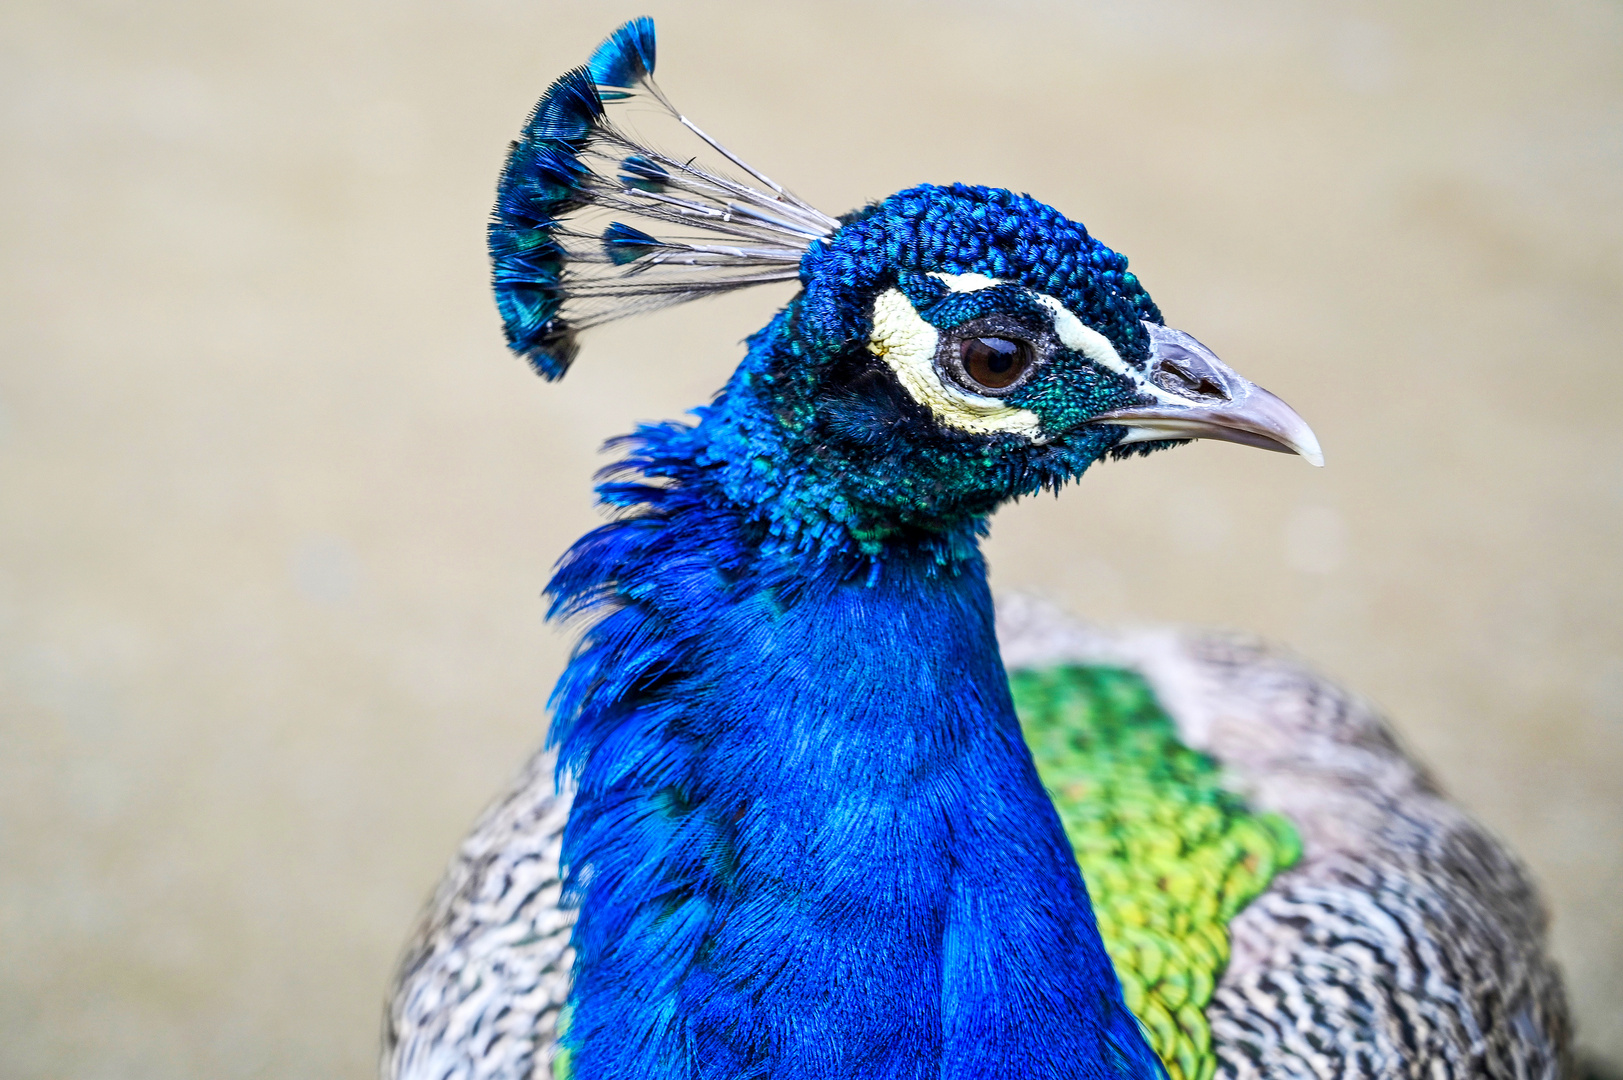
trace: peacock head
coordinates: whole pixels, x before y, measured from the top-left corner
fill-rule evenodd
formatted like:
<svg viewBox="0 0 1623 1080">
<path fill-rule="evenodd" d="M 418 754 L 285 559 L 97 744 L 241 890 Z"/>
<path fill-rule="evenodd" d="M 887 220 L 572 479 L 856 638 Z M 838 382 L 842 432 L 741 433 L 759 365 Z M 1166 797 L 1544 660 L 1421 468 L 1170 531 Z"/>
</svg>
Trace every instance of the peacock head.
<svg viewBox="0 0 1623 1080">
<path fill-rule="evenodd" d="M 1277 397 L 1243 379 L 1191 336 L 1169 328 L 1123 256 L 1093 238 L 1084 226 L 1024 194 L 967 185 L 914 187 L 835 220 L 728 152 L 674 109 L 653 81 L 653 22 L 639 18 L 617 30 L 583 67 L 564 75 L 542 98 L 508 159 L 490 232 L 497 296 L 511 345 L 548 378 L 560 378 L 574 359 L 581 330 L 624 315 L 763 283 L 799 279 L 801 292 L 751 343 L 743 364 L 697 428 L 702 457 L 729 496 L 769 522 L 772 536 L 791 547 L 854 545 L 872 554 L 897 535 L 947 533 L 1019 495 L 1060 486 L 1103 457 L 1145 452 L 1195 438 L 1221 439 L 1323 460 L 1307 423 Z M 616 119 L 624 105 L 645 100 L 727 164 L 715 166 L 653 149 Z"/>
</svg>

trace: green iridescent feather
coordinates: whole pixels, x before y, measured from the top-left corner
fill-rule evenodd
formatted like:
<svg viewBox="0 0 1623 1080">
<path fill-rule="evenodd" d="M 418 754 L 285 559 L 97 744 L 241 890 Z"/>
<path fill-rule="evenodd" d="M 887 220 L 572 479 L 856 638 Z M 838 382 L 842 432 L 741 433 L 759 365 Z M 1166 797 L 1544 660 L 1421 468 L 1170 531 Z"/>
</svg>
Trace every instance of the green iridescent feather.
<svg viewBox="0 0 1623 1080">
<path fill-rule="evenodd" d="M 1229 955 L 1228 922 L 1301 854 L 1295 829 L 1279 815 L 1251 813 L 1240 798 L 1223 787 L 1217 762 L 1183 745 L 1144 679 L 1134 672 L 1102 667 L 1058 666 L 1011 672 L 1011 687 L 1027 740 L 1044 783 L 1053 798 L 1087 884 L 1103 938 L 1120 976 L 1128 1005 L 1144 1023 L 1173 1080 L 1209 1080 L 1217 1068 L 1204 1011 Z"/>
</svg>

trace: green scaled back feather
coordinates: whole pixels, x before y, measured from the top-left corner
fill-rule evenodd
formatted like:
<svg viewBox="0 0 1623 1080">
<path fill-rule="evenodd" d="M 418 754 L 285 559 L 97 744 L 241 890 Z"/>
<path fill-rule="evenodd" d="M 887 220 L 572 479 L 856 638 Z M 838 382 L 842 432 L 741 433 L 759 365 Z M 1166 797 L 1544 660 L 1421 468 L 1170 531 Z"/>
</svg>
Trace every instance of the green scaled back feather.
<svg viewBox="0 0 1623 1080">
<path fill-rule="evenodd" d="M 1173 1080 L 1210 1080 L 1217 1067 L 1204 1010 L 1229 956 L 1228 922 L 1301 854 L 1295 829 L 1279 815 L 1251 813 L 1239 797 L 1223 788 L 1218 764 L 1184 745 L 1144 679 L 1134 672 L 1102 667 L 1058 666 L 1010 672 L 1014 701 L 1042 781 L 1053 798 L 1089 890 L 1103 939 L 1121 980 L 1127 1004 L 1141 1020 Z"/>
</svg>

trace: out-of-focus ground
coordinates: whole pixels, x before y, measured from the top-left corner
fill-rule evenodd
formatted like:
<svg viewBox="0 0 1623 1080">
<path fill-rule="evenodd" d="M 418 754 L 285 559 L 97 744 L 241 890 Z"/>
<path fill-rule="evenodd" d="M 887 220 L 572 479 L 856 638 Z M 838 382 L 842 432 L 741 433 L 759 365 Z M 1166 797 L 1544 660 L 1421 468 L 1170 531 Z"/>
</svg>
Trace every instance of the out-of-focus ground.
<svg viewBox="0 0 1623 1080">
<path fill-rule="evenodd" d="M 1545 889 L 1584 1044 L 1623 1061 L 1623 377 L 1623 9 L 1613 2 L 843 3 L 815 4 L 424 2 L 116 3 L 10 0 L 0 12 L 0 1075 L 12 1078 L 350 1076 L 370 1074 L 386 977 L 411 920 L 465 826 L 544 733 L 544 699 L 569 642 L 542 623 L 539 593 L 554 557 L 596 520 L 587 489 L 599 442 L 638 420 L 672 415 L 708 396 L 784 292 L 739 296 L 597 331 L 568 380 L 547 386 L 504 352 L 486 283 L 482 228 L 503 150 L 540 91 L 625 16 L 657 15 L 663 86 L 701 124 L 819 205 L 836 212 L 919 181 L 995 183 L 1039 194 L 1127 253 L 1169 318 L 1312 419 L 1330 466 L 1211 444 L 1101 468 L 1078 488 L 1000 513 L 990 549 L 997 586 L 1041 592 L 1092 618 L 1226 624 L 1287 643 L 1382 705 L 1445 785 L 1521 852 Z"/>
</svg>

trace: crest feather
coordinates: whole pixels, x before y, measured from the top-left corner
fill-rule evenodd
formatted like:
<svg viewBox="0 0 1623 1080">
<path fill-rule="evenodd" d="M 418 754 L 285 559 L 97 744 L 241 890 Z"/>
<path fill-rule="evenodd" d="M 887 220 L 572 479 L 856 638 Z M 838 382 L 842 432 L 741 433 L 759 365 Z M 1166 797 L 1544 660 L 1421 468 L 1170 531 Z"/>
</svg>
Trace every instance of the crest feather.
<svg viewBox="0 0 1623 1080">
<path fill-rule="evenodd" d="M 624 24 L 596 49 L 587 64 L 560 77 L 539 101 L 511 149 L 499 185 L 489 239 L 496 296 L 510 346 L 550 380 L 563 376 L 578 350 L 577 334 L 586 328 L 629 315 L 753 285 L 797 279 L 800 260 L 812 241 L 832 234 L 840 222 L 804 202 L 716 142 L 675 109 L 654 82 L 655 37 L 653 20 L 643 17 Z M 648 102 L 655 114 L 678 125 L 672 133 L 702 143 L 698 156 L 659 150 L 630 133 L 622 121 L 628 106 Z M 723 161 L 707 165 L 702 158 L 719 156 Z"/>
<path fill-rule="evenodd" d="M 595 50 L 588 64 L 594 82 L 599 86 L 631 89 L 651 76 L 655 66 L 655 32 L 652 18 L 641 17 L 628 22 L 618 29 Z"/>
</svg>

